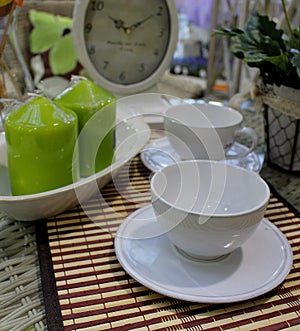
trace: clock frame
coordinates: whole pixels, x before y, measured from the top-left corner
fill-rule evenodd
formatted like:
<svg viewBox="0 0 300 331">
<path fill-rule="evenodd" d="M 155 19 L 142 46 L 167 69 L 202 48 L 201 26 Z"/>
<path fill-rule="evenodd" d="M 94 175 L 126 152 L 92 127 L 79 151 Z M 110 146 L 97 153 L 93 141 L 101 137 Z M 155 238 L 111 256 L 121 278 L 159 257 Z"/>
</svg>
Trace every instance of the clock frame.
<svg viewBox="0 0 300 331">
<path fill-rule="evenodd" d="M 109 91 L 118 95 L 128 95 L 146 91 L 152 89 L 168 68 L 172 60 L 177 43 L 178 33 L 178 17 L 176 5 L 173 0 L 76 0 L 73 15 L 73 32 L 75 47 L 79 60 L 85 69 L 89 77 L 101 86 Z"/>
</svg>

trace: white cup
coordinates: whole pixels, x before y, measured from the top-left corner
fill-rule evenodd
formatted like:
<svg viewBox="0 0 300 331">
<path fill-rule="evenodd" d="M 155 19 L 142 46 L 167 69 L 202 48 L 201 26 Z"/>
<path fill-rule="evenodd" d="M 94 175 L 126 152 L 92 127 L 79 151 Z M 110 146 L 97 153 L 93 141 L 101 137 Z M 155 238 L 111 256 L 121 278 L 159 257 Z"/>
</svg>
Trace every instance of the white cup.
<svg viewBox="0 0 300 331">
<path fill-rule="evenodd" d="M 182 160 L 199 159 L 222 160 L 236 158 L 241 158 L 252 152 L 257 145 L 258 139 L 255 131 L 251 128 L 243 126 L 243 117 L 240 112 L 228 107 L 209 104 L 184 104 L 169 107 L 166 111 L 164 118 L 164 129 L 172 147 Z M 243 135 L 249 136 L 251 140 L 251 146 L 244 149 L 242 153 L 233 155 L 226 154 L 233 144 L 237 137 Z"/>
<path fill-rule="evenodd" d="M 192 160 L 188 161 L 182 161 L 166 167 L 155 173 L 151 179 L 151 185 L 152 205 L 158 221 L 161 226 L 161 230 L 184 256 L 194 259 L 208 260 L 217 259 L 230 253 L 241 246 L 253 233 L 262 219 L 267 207 L 270 193 L 268 185 L 257 173 L 222 162 L 206 160 Z"/>
</svg>

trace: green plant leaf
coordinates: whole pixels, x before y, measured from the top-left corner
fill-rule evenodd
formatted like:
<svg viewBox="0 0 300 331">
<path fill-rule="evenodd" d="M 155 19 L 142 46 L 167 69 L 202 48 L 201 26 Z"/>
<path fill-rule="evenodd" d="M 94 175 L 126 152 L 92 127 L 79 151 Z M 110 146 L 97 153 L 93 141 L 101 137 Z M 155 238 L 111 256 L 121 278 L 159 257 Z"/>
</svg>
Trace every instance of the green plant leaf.
<svg viewBox="0 0 300 331">
<path fill-rule="evenodd" d="M 31 32 L 30 37 L 30 51 L 34 54 L 36 54 L 44 52 L 50 49 L 57 41 L 60 37 L 61 35 L 61 31 L 59 30 L 54 29 L 50 29 L 45 26 L 38 29 L 35 29 Z"/>
<path fill-rule="evenodd" d="M 258 12 L 252 12 L 244 28 L 245 34 L 249 37 L 250 41 L 254 35 L 259 39 L 254 38 L 258 43 L 262 41 L 262 39 L 266 39 L 271 40 L 277 43 L 281 49 L 285 50 L 285 45 L 282 38 L 284 31 L 276 28 L 276 24 L 274 21 L 270 20 L 268 16 L 262 15 Z"/>
<path fill-rule="evenodd" d="M 30 48 L 31 52 L 35 54 L 47 51 L 60 39 L 66 29 L 72 29 L 72 19 L 67 17 L 60 16 L 58 15 L 56 16 L 52 14 L 35 10 L 29 10 L 29 17 L 30 21 L 34 27 L 30 35 Z"/>
<path fill-rule="evenodd" d="M 221 35 L 233 37 L 244 33 L 244 31 L 240 29 L 236 28 L 231 29 L 229 28 L 221 28 L 213 30 L 214 35 Z"/>
<path fill-rule="evenodd" d="M 275 22 L 270 20 L 268 16 L 262 15 L 258 12 L 252 12 L 243 30 L 235 28 L 231 29 L 223 28 L 216 30 L 216 34 L 227 36 L 230 38 L 230 50 L 234 56 L 242 60 L 250 67 L 256 67 L 260 69 L 261 76 L 270 84 L 285 85 L 297 88 L 300 88 L 300 57 L 299 46 L 299 28 L 293 29 L 291 35 L 285 34 L 283 30 L 277 28 Z"/>
<path fill-rule="evenodd" d="M 72 18 L 67 17 L 53 14 L 41 11 L 37 11 L 37 10 L 32 9 L 30 10 L 29 11 L 29 17 L 30 21 L 34 27 L 38 27 L 46 25 L 51 26 L 53 27 L 54 25 L 62 27 L 63 29 L 67 27 L 71 29 L 72 27 Z"/>
<path fill-rule="evenodd" d="M 49 56 L 49 62 L 51 70 L 54 75 L 62 75 L 72 71 L 75 69 L 77 62 L 77 58 L 73 41 L 72 34 L 67 34 L 59 39 L 50 51 Z"/>
</svg>

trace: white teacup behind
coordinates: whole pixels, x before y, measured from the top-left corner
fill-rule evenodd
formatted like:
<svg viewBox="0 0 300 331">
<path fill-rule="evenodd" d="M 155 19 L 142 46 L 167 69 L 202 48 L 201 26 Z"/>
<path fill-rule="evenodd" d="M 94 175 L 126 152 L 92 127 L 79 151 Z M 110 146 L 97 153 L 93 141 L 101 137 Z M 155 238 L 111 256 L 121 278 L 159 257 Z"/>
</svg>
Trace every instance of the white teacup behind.
<svg viewBox="0 0 300 331">
<path fill-rule="evenodd" d="M 169 107 L 166 111 L 164 118 L 164 127 L 171 145 L 182 160 L 199 159 L 222 160 L 232 158 L 240 158 L 245 156 L 253 151 L 257 145 L 258 139 L 255 131 L 251 128 L 243 126 L 243 116 L 237 111 L 228 107 L 209 104 L 183 104 Z M 239 135 L 246 135 L 250 137 L 252 142 L 250 147 L 245 149 L 243 153 L 235 155 L 225 155 Z"/>
<path fill-rule="evenodd" d="M 166 167 L 155 173 L 151 179 L 152 206 L 158 221 L 161 226 L 161 230 L 177 248 L 180 253 L 191 258 L 208 260 L 215 259 L 228 254 L 241 246 L 253 233 L 262 219 L 268 204 L 270 192 L 268 186 L 259 175 L 251 171 L 222 162 L 206 160 L 191 160 L 189 161 L 182 161 Z"/>
</svg>

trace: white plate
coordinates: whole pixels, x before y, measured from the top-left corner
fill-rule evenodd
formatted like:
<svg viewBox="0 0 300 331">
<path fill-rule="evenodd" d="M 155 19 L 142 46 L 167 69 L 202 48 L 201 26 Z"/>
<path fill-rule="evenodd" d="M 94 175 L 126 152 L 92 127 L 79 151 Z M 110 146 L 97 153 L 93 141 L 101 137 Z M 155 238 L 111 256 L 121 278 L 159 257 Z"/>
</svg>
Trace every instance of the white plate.
<svg viewBox="0 0 300 331">
<path fill-rule="evenodd" d="M 281 231 L 267 220 L 263 219 L 256 231 L 241 248 L 236 250 L 221 260 L 212 262 L 201 262 L 188 259 L 181 255 L 161 232 L 151 205 L 147 205 L 130 215 L 120 226 L 115 237 L 115 249 L 118 260 L 123 267 L 132 277 L 145 286 L 161 294 L 178 299 L 196 302 L 209 303 L 229 303 L 254 298 L 271 290 L 277 286 L 286 278 L 292 266 L 292 252 L 288 241 Z"/>
<path fill-rule="evenodd" d="M 78 201 L 85 201 L 95 193 L 99 189 L 109 182 L 112 177 L 121 169 L 123 165 L 134 157 L 145 146 L 149 139 L 151 132 L 149 127 L 141 116 L 135 113 L 123 109 L 117 113 L 115 160 L 112 165 L 90 177 L 82 178 L 77 182 L 57 189 L 36 194 L 17 196 L 11 196 L 7 164 L 5 137 L 3 131 L 0 135 L 0 211 L 4 212 L 9 216 L 17 220 L 24 220 L 29 221 L 54 216 L 78 204 Z"/>
<path fill-rule="evenodd" d="M 147 168 L 152 171 L 155 172 L 161 169 L 166 166 L 174 163 L 180 161 L 180 157 L 171 146 L 167 137 L 163 137 L 153 141 L 145 147 L 140 156 L 142 161 Z M 263 161 L 258 157 L 256 153 L 253 152 L 242 158 L 225 160 L 225 162 L 256 172 L 259 172 L 261 169 Z M 246 147 L 239 143 L 235 142 L 231 148 L 228 152 L 228 155 L 235 155 L 245 151 Z"/>
</svg>

